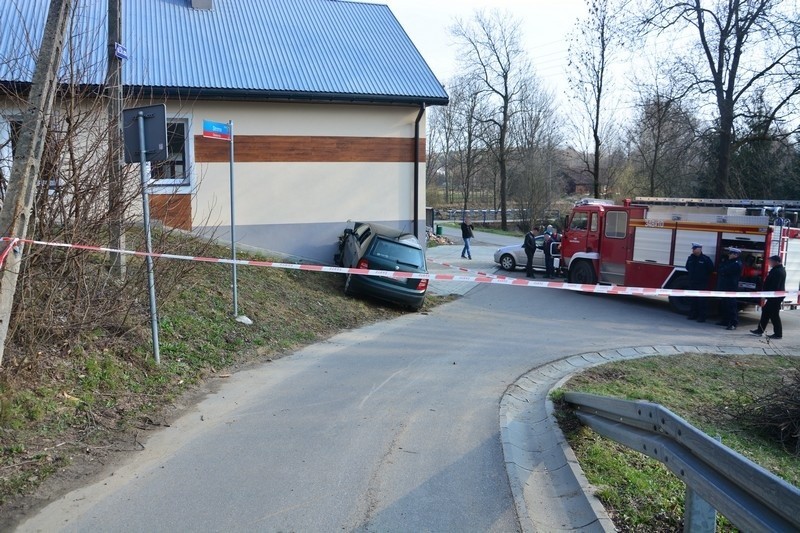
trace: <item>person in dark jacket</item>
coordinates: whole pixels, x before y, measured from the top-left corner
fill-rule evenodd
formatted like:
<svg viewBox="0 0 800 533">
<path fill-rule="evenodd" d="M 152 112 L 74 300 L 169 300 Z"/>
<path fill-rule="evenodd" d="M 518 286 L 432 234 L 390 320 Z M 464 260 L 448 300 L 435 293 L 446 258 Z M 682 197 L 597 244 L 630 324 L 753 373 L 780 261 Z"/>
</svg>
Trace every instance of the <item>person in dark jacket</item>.
<svg viewBox="0 0 800 533">
<path fill-rule="evenodd" d="M 470 217 L 466 217 L 461 225 L 462 237 L 464 242 L 464 246 L 462 250 L 461 257 L 464 258 L 472 259 L 471 254 L 470 242 L 474 235 L 474 227 L 471 223 Z"/>
<path fill-rule="evenodd" d="M 720 264 L 717 273 L 717 290 L 722 291 L 737 291 L 743 268 L 740 258 L 741 250 L 737 248 L 732 247 L 728 249 L 728 258 Z M 736 298 L 723 298 L 720 307 L 722 318 L 718 325 L 725 326 L 727 330 L 735 330 L 738 325 L 738 303 Z"/>
<path fill-rule="evenodd" d="M 714 269 L 713 261 L 703 253 L 702 245 L 698 243 L 692 243 L 692 252 L 689 256 L 686 263 L 686 270 L 688 275 L 689 289 L 694 290 L 707 290 L 709 282 Z M 704 297 L 689 297 L 691 307 L 687 319 L 696 321 L 705 323 L 707 314 L 707 299 Z"/>
<path fill-rule="evenodd" d="M 774 298 L 767 298 L 765 303 L 762 307 L 761 317 L 758 326 L 755 330 L 751 330 L 752 334 L 760 336 L 764 333 L 769 322 L 771 321 L 773 326 L 773 334 L 766 337 L 773 339 L 782 339 L 782 323 L 779 315 L 784 297 L 776 297 Z M 763 286 L 763 291 L 785 291 L 786 272 L 780 257 L 777 255 L 769 257 L 769 263 L 770 269 Z"/>
<path fill-rule="evenodd" d="M 532 227 L 528 233 L 525 236 L 523 247 L 525 251 L 527 259 L 526 264 L 526 276 L 530 278 L 535 278 L 533 270 L 533 258 L 536 251 L 536 238 L 538 234 L 538 229 Z"/>
</svg>

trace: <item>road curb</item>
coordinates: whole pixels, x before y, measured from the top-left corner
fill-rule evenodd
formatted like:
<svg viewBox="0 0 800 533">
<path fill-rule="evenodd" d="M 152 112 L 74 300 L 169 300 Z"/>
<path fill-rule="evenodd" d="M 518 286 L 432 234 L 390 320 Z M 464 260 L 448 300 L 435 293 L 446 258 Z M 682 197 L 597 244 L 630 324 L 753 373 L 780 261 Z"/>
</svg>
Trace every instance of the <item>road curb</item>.
<svg viewBox="0 0 800 533">
<path fill-rule="evenodd" d="M 541 531 L 617 531 L 604 507 L 594 494 L 595 490 L 587 480 L 555 418 L 550 393 L 560 387 L 574 375 L 587 369 L 616 361 L 641 358 L 656 355 L 667 356 L 685 353 L 707 353 L 723 355 L 799 355 L 793 351 L 782 350 L 770 346 L 759 348 L 746 348 L 735 346 L 700 346 L 660 345 L 629 347 L 571 355 L 535 368 L 520 377 L 508 387 L 500 402 L 500 432 L 505 464 L 521 530 L 527 533 Z"/>
</svg>

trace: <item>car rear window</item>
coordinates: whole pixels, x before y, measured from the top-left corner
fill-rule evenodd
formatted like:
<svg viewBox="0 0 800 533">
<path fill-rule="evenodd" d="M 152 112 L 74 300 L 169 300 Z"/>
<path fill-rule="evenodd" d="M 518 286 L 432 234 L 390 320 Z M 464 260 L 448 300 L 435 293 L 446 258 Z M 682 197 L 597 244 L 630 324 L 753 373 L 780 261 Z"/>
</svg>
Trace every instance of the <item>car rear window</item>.
<svg viewBox="0 0 800 533">
<path fill-rule="evenodd" d="M 371 253 L 374 257 L 398 262 L 419 268 L 423 268 L 423 254 L 422 250 L 393 241 L 378 237 Z"/>
</svg>

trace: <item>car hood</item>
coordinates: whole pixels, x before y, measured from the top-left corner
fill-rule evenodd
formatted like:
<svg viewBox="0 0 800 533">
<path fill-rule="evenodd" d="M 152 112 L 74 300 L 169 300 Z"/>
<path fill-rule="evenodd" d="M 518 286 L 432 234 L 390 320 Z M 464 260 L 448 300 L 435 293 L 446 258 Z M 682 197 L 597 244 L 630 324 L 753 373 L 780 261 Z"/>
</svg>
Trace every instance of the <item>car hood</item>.
<svg viewBox="0 0 800 533">
<path fill-rule="evenodd" d="M 499 248 L 496 252 L 496 254 L 508 253 L 512 253 L 515 251 L 517 251 L 522 248 L 522 247 L 521 243 L 516 245 L 511 245 Z"/>
</svg>

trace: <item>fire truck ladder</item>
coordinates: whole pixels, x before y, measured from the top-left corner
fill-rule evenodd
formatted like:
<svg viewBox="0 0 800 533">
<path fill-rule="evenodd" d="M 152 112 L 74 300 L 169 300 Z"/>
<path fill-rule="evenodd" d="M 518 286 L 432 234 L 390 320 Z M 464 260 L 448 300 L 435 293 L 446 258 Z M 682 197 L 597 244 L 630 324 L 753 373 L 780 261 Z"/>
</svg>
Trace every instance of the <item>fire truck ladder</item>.
<svg viewBox="0 0 800 533">
<path fill-rule="evenodd" d="M 778 207 L 795 210 L 800 208 L 800 201 L 796 200 L 762 200 L 740 199 L 711 199 L 689 198 L 647 197 L 637 197 L 632 201 L 636 204 L 653 205 L 678 206 L 694 206 L 717 207 L 773 208 Z"/>
</svg>

